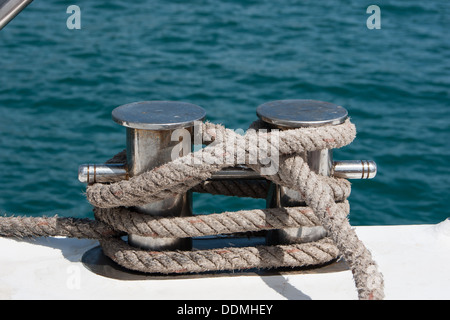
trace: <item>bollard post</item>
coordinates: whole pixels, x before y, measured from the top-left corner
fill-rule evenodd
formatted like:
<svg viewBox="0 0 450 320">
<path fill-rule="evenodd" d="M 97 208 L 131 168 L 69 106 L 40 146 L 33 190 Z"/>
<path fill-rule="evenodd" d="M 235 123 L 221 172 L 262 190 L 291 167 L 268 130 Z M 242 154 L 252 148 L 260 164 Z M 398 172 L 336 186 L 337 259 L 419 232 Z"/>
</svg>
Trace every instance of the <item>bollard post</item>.
<svg viewBox="0 0 450 320">
<path fill-rule="evenodd" d="M 132 177 L 171 161 L 174 148 L 180 143 L 178 137 L 174 140 L 172 136 L 174 130 L 181 129 L 189 130 L 191 140 L 193 136 L 193 127 L 195 122 L 204 120 L 206 113 L 201 107 L 189 103 L 165 101 L 144 101 L 123 105 L 113 110 L 112 115 L 113 120 L 119 124 L 126 127 L 126 143 L 128 175 Z M 138 212 L 156 216 L 192 216 L 192 196 L 190 192 L 132 208 Z M 130 245 L 149 250 L 190 250 L 193 242 L 188 238 L 179 239 L 173 238 L 160 238 L 144 237 L 139 235 L 129 234 L 128 239 Z M 192 139 L 190 144 L 192 152 Z"/>
<path fill-rule="evenodd" d="M 346 120 L 348 115 L 347 110 L 340 106 L 326 102 L 311 100 L 280 100 L 270 102 L 260 105 L 257 109 L 257 114 L 260 119 L 268 124 L 270 128 L 282 130 L 291 129 L 302 127 L 315 127 L 341 124 Z M 266 241 L 268 245 L 300 243 L 315 241 L 326 236 L 326 231 L 322 226 L 316 227 L 289 228 L 281 230 L 274 230 L 267 232 Z M 273 208 L 303 206 L 307 205 L 298 192 L 282 186 L 271 183 L 267 200 L 267 207 Z M 301 155 L 314 172 L 325 176 L 329 176 L 333 174 L 333 154 L 332 150 L 318 150 L 316 151 L 307 152 Z"/>
</svg>

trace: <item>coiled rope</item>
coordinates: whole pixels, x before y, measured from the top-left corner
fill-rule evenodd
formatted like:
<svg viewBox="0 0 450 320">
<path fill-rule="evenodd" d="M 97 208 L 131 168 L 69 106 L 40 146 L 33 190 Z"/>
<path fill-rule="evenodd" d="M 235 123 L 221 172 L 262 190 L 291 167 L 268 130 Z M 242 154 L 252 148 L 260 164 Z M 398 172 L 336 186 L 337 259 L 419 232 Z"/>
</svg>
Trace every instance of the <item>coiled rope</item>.
<svg viewBox="0 0 450 320">
<path fill-rule="evenodd" d="M 312 172 L 301 156 L 306 151 L 340 148 L 352 142 L 356 134 L 355 126 L 347 119 L 343 124 L 316 128 L 301 128 L 277 132 L 276 145 L 271 137 L 274 133 L 258 130 L 264 127 L 261 121 L 255 121 L 243 136 L 220 125 L 209 123 L 203 124 L 201 134 L 213 142 L 209 146 L 127 180 L 109 184 L 95 184 L 87 186 L 86 195 L 88 200 L 94 207 L 95 220 L 53 217 L 30 218 L 24 217 L 0 217 L 0 236 L 8 237 L 60 236 L 98 239 L 105 254 L 117 263 L 128 269 L 152 273 L 177 273 L 318 265 L 331 261 L 342 255 L 351 269 L 360 299 L 381 299 L 385 296 L 383 278 L 369 251 L 358 238 L 348 221 L 349 205 L 346 199 L 350 193 L 350 184 L 347 180 L 322 176 Z M 270 209 L 247 210 L 189 217 L 156 217 L 135 212 L 126 207 L 142 205 L 191 191 L 260 198 L 267 196 L 267 181 L 208 181 L 212 174 L 226 167 L 233 167 L 244 158 L 246 165 L 274 183 L 299 192 L 308 206 Z M 299 244 L 184 251 L 148 251 L 132 247 L 119 237 L 125 234 L 134 234 L 148 237 L 179 238 L 285 228 L 323 226 L 328 234 L 326 238 L 313 242 Z M 263 175 L 268 159 L 261 159 L 258 154 L 270 155 L 275 147 L 279 156 L 279 168 L 275 174 Z M 125 153 L 121 151 L 108 162 L 125 162 Z"/>
</svg>

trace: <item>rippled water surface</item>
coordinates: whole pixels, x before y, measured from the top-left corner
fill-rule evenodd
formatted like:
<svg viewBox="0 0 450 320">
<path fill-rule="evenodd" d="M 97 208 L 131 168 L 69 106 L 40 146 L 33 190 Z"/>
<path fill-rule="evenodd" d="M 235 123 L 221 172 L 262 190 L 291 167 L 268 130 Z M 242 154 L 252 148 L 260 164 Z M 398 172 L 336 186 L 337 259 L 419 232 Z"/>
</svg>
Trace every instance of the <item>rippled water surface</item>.
<svg viewBox="0 0 450 320">
<path fill-rule="evenodd" d="M 80 163 L 101 163 L 125 147 L 125 130 L 111 120 L 111 110 L 120 105 L 141 100 L 177 100 L 197 104 L 206 109 L 208 119 L 234 129 L 245 129 L 255 118 L 256 107 L 265 102 L 282 99 L 316 99 L 340 104 L 347 109 L 358 130 L 357 139 L 350 145 L 334 152 L 335 159 L 369 159 L 377 161 L 379 172 L 374 180 L 353 181 L 350 221 L 355 225 L 437 223 L 449 216 L 450 152 L 450 4 L 447 0 L 413 1 L 394 0 L 371 2 L 358 0 L 344 1 L 232 1 L 206 0 L 182 1 L 142 0 L 76 1 L 36 0 L 0 33 L 0 210 L 5 213 L 20 215 L 50 215 L 92 217 L 92 211 L 83 194 L 85 186 L 77 181 L 77 168 Z M 203 195 L 195 195 L 195 212 L 203 213 L 265 206 L 264 201 Z M 69 30 L 66 26 L 68 4 L 77 4 L 81 9 L 81 30 Z M 370 30 L 366 27 L 367 7 L 376 3 L 381 9 L 381 30 Z"/>
</svg>

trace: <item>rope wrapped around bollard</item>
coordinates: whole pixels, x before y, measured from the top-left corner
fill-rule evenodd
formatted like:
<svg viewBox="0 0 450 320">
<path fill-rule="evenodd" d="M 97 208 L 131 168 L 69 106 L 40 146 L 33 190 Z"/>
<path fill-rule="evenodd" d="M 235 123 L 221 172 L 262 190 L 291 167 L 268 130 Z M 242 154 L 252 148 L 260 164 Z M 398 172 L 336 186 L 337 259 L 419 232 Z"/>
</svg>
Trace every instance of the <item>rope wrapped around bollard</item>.
<svg viewBox="0 0 450 320">
<path fill-rule="evenodd" d="M 342 255 L 351 269 L 360 299 L 380 299 L 384 297 L 383 278 L 369 251 L 359 239 L 348 221 L 349 206 L 346 200 L 350 193 L 350 184 L 347 180 L 318 175 L 311 170 L 300 154 L 307 151 L 340 148 L 352 142 L 356 134 L 355 126 L 347 119 L 343 124 L 313 128 L 299 128 L 277 132 L 277 145 L 272 145 L 271 132 L 257 131 L 264 126 L 261 121 L 255 121 L 243 136 L 220 125 L 204 122 L 201 132 L 215 142 L 198 151 L 187 155 L 130 179 L 108 184 L 97 183 L 88 186 L 86 192 L 87 199 L 94 206 L 95 220 L 64 218 L 41 218 L 5 217 L 0 219 L 0 235 L 12 237 L 62 235 L 70 237 L 99 239 L 104 253 L 115 262 L 128 269 L 151 273 L 181 273 L 258 268 L 267 268 L 318 265 L 331 261 Z M 192 190 L 198 192 L 255 197 L 264 197 L 265 186 L 260 183 L 246 186 L 241 180 L 238 188 L 229 187 L 238 182 L 207 181 L 213 173 L 238 164 L 238 157 L 244 158 L 246 165 L 272 182 L 299 192 L 305 200 L 307 207 L 247 210 L 189 217 L 156 217 L 135 212 L 127 207 L 146 204 Z M 185 251 L 149 251 L 130 246 L 119 237 L 124 234 L 130 233 L 148 237 L 172 237 L 179 238 L 285 228 L 322 225 L 329 235 L 325 238 L 314 242 L 296 244 Z M 267 162 L 257 157 L 258 152 L 269 155 L 275 147 L 279 156 L 279 168 L 275 174 L 265 175 L 263 169 Z M 110 162 L 123 162 L 124 152 L 116 155 Z M 236 150 L 235 154 L 228 154 L 226 150 Z M 222 161 L 227 155 L 232 161 Z M 257 159 L 256 163 L 248 159 Z"/>
</svg>

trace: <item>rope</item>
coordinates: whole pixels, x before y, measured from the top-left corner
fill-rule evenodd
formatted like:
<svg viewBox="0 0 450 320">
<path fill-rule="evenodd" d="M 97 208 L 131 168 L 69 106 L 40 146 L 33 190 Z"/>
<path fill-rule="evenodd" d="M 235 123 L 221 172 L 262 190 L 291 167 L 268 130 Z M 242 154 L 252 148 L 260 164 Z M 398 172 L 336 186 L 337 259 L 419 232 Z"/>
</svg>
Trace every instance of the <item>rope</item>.
<svg viewBox="0 0 450 320">
<path fill-rule="evenodd" d="M 199 215 L 191 217 L 158 217 L 137 213 L 122 207 L 117 209 L 95 209 L 95 217 L 114 229 L 133 234 L 145 237 L 178 238 L 197 237 L 211 235 L 228 234 L 253 231 L 276 229 L 321 226 L 320 221 L 309 207 L 294 207 L 250 210 L 245 210 L 233 212 L 225 212 L 217 214 Z M 348 212 L 349 208 L 348 202 L 338 204 L 343 211 Z"/>
<path fill-rule="evenodd" d="M 269 133 L 259 133 L 255 130 L 248 130 L 244 136 L 240 136 L 233 131 L 220 126 L 209 123 L 204 124 L 204 131 L 214 140 L 221 141 L 217 144 L 209 146 L 139 175 L 126 180 L 110 184 L 95 184 L 88 187 L 86 194 L 88 201 L 95 207 L 107 208 L 142 205 L 184 193 L 195 186 L 211 177 L 212 173 L 219 171 L 224 168 L 232 166 L 238 163 L 238 157 L 244 158 L 246 165 L 263 175 L 261 171 L 265 166 L 265 159 L 258 159 L 258 154 L 270 154 L 270 151 L 276 149 L 280 155 L 291 155 L 308 151 L 338 148 L 350 143 L 354 138 L 355 133 L 354 126 L 347 120 L 344 124 L 317 128 L 302 128 L 278 132 L 277 145 L 273 145 Z M 345 182 L 331 178 L 335 184 L 345 184 Z M 275 180 L 277 175 L 264 176 L 269 180 Z M 237 150 L 232 154 L 228 154 L 228 150 Z M 224 161 L 228 155 L 231 159 Z M 257 160 L 256 165 L 250 162 Z"/>
<path fill-rule="evenodd" d="M 54 237 L 59 236 L 82 239 L 99 239 L 122 235 L 122 233 L 116 231 L 106 224 L 102 222 L 89 219 L 85 219 L 66 217 L 0 217 L 0 236 L 14 238 L 37 237 Z"/>
<path fill-rule="evenodd" d="M 185 251 L 153 251 L 137 250 L 120 240 L 113 237 L 110 241 L 100 241 L 105 254 L 116 261 L 121 261 L 121 265 L 128 269 L 145 272 L 150 269 L 154 272 L 163 273 L 178 273 L 235 270 L 257 268 L 292 267 L 299 266 L 300 261 L 302 266 L 322 264 L 334 259 L 339 255 L 339 251 L 330 239 L 323 239 L 313 243 L 297 244 L 286 246 L 262 246 L 238 248 L 228 248 L 207 250 Z"/>
<path fill-rule="evenodd" d="M 0 235 L 8 237 L 59 236 L 99 239 L 104 253 L 117 263 L 128 269 L 152 273 L 204 272 L 208 271 L 303 266 L 323 264 L 343 255 L 351 270 L 360 299 L 383 299 L 383 278 L 369 252 L 348 222 L 349 205 L 346 199 L 350 194 L 350 183 L 346 180 L 318 175 L 311 170 L 299 154 L 309 151 L 339 148 L 352 142 L 356 134 L 355 126 L 348 120 L 341 125 L 312 128 L 301 128 L 274 133 L 261 131 L 262 124 L 259 120 L 253 123 L 243 137 L 220 125 L 205 123 L 200 133 L 212 141 L 207 147 L 127 180 L 109 184 L 95 184 L 87 186 L 86 197 L 93 206 L 96 220 L 52 217 L 34 218 L 6 217 L 0 218 Z M 189 191 L 262 198 L 267 195 L 268 181 L 235 181 L 231 180 L 215 181 L 208 180 L 212 174 L 224 168 L 240 164 L 243 158 L 248 167 L 258 172 L 269 181 L 299 192 L 306 203 L 307 207 L 297 207 L 257 210 L 246 210 L 201 216 L 165 218 L 136 213 L 126 207 L 142 205 Z M 315 242 L 299 244 L 185 251 L 147 251 L 130 246 L 119 237 L 124 234 L 134 234 L 150 237 L 174 237 L 179 238 L 306 226 L 323 226 L 328 233 L 328 237 Z M 268 159 L 273 156 L 274 149 L 279 156 L 278 171 L 274 174 L 266 174 Z M 127 159 L 123 150 L 107 162 L 120 163 Z M 258 154 L 272 155 L 261 159 Z"/>
</svg>

